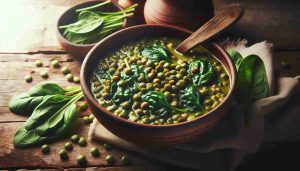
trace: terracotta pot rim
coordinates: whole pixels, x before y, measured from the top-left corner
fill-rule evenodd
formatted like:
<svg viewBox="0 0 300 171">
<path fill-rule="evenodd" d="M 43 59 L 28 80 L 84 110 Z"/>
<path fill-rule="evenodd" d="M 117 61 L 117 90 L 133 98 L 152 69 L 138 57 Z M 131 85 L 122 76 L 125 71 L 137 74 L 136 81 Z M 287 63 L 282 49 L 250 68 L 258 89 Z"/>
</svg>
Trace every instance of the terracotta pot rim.
<svg viewBox="0 0 300 171">
<path fill-rule="evenodd" d="M 222 109 L 223 109 L 225 105 L 229 105 L 230 98 L 232 99 L 236 85 L 236 78 L 237 76 L 235 67 L 231 59 L 226 51 L 216 43 L 211 43 L 209 44 L 222 54 L 230 68 L 226 69 L 230 77 L 230 88 L 227 95 L 224 99 L 217 107 L 205 114 L 198 117 L 193 120 L 175 124 L 165 125 L 158 125 L 142 124 L 130 121 L 126 119 L 116 116 L 98 103 L 93 94 L 90 87 L 88 86 L 89 78 L 85 78 L 89 75 L 88 70 L 89 66 L 87 66 L 88 61 L 92 58 L 96 49 L 103 43 L 110 39 L 117 38 L 118 36 L 126 33 L 127 32 L 132 30 L 145 28 L 147 27 L 153 29 L 159 29 L 161 28 L 174 30 L 185 34 L 189 34 L 193 33 L 190 30 L 175 26 L 170 25 L 148 24 L 139 25 L 126 28 L 116 32 L 110 35 L 103 39 L 94 46 L 89 52 L 83 61 L 81 70 L 80 74 L 81 80 L 81 86 L 85 97 L 90 104 L 95 107 L 100 111 L 102 115 L 105 115 L 121 122 L 130 126 L 149 128 L 155 129 L 166 128 L 171 128 L 180 127 L 192 124 L 199 122 L 205 118 L 210 117 L 212 114 L 217 115 L 222 112 L 217 112 Z"/>
<path fill-rule="evenodd" d="M 59 25 L 63 16 L 67 15 L 69 12 L 75 10 L 79 8 L 79 6 L 90 3 L 94 3 L 97 4 L 105 0 L 96 1 L 98 0 L 92 0 L 90 1 L 80 2 L 64 11 L 58 18 L 57 22 L 56 23 L 55 30 L 56 28 L 56 34 L 59 40 L 74 47 L 92 47 L 98 43 L 98 42 L 90 44 L 76 44 L 72 42 L 71 42 L 64 37 L 61 32 L 59 28 Z M 128 19 L 126 18 L 124 18 L 124 22 L 121 29 L 126 28 L 128 25 Z M 119 5 L 112 2 L 111 5 L 112 5 L 119 9 L 119 10 L 123 10 L 123 8 Z M 116 32 L 119 31 L 118 29 Z M 114 33 L 113 31 L 112 35 Z"/>
</svg>

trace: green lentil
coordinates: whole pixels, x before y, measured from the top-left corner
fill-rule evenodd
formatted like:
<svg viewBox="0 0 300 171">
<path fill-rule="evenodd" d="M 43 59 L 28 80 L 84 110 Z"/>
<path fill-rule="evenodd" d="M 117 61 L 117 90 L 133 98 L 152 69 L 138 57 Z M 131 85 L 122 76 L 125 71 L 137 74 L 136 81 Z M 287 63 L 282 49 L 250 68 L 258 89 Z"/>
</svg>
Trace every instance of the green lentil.
<svg viewBox="0 0 300 171">
<path fill-rule="evenodd" d="M 124 155 L 123 157 L 122 155 L 121 161 L 122 159 L 122 163 L 125 165 L 127 165 L 131 163 L 131 161 L 128 156 Z"/>
<path fill-rule="evenodd" d="M 60 66 L 60 64 L 58 60 L 55 60 L 51 62 L 52 67 L 57 68 L 61 67 Z"/>
<path fill-rule="evenodd" d="M 45 144 L 41 146 L 41 150 L 43 154 L 48 154 L 50 151 L 49 145 Z"/>
<path fill-rule="evenodd" d="M 100 156 L 100 153 L 98 148 L 94 147 L 93 148 L 92 147 L 90 151 L 92 155 L 92 156 L 96 157 Z"/>
<path fill-rule="evenodd" d="M 80 138 L 78 142 L 79 145 L 82 146 L 82 147 L 87 145 L 87 142 L 85 138 L 81 137 Z"/>
<path fill-rule="evenodd" d="M 74 76 L 73 81 L 75 83 L 80 83 L 80 77 L 76 76 Z"/>
<path fill-rule="evenodd" d="M 73 75 L 71 74 L 67 74 L 66 77 L 67 81 L 72 82 L 73 80 Z"/>
<path fill-rule="evenodd" d="M 68 155 L 66 150 L 63 149 L 59 151 L 59 155 L 62 160 L 67 160 L 68 159 Z"/>
<path fill-rule="evenodd" d="M 70 72 L 69 68 L 65 66 L 64 65 L 61 69 L 61 72 L 65 75 L 69 74 Z"/>
<path fill-rule="evenodd" d="M 26 83 L 27 82 L 29 82 L 27 83 L 32 82 L 33 79 L 31 75 L 29 74 L 25 76 Z"/>
<path fill-rule="evenodd" d="M 42 67 L 43 66 L 43 62 L 41 60 L 37 60 L 36 59 L 35 64 L 37 67 Z"/>
<path fill-rule="evenodd" d="M 109 164 L 114 164 L 116 162 L 115 158 L 111 155 L 107 155 L 105 158 L 106 162 Z"/>
<path fill-rule="evenodd" d="M 65 143 L 64 148 L 68 151 L 69 151 L 73 150 L 73 146 L 72 142 L 68 141 L 69 142 Z"/>
<path fill-rule="evenodd" d="M 71 136 L 71 141 L 74 143 L 78 143 L 79 139 L 79 136 L 75 134 Z"/>
<path fill-rule="evenodd" d="M 86 165 L 87 163 L 87 161 L 85 155 L 81 155 L 83 154 L 79 155 L 77 158 L 77 161 L 78 165 Z"/>
</svg>

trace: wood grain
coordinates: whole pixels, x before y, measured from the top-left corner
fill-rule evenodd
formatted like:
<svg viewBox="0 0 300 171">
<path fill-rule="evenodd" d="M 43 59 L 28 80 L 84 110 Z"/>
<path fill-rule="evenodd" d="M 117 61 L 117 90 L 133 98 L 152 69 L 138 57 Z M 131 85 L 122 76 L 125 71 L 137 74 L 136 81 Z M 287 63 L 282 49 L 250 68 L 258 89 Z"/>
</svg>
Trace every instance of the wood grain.
<svg viewBox="0 0 300 171">
<path fill-rule="evenodd" d="M 50 53 L 57 52 L 64 53 L 65 51 L 59 46 L 55 36 L 54 26 L 59 15 L 69 7 L 86 0 L 58 0 L 60 1 L 46 0 L 37 2 L 34 0 L 8 0 L 10 1 L 0 0 L 0 53 Z M 243 0 L 237 2 L 242 4 L 245 8 L 245 12 L 241 20 L 225 33 L 223 37 L 229 36 L 235 38 L 245 38 L 249 40 L 253 43 L 258 41 L 267 40 L 275 43 L 275 49 L 300 49 L 300 24 L 299 20 L 300 12 L 300 1 L 290 0 L 267 0 L 261 1 Z M 218 9 L 225 4 L 228 4 L 234 2 L 231 0 L 214 0 L 215 8 Z M 16 27 L 15 21 L 19 21 Z M 14 8 L 5 8 L 9 6 Z M 20 16 L 22 16 L 22 20 L 20 20 Z"/>
<path fill-rule="evenodd" d="M 115 147 L 110 151 L 106 151 L 103 147 L 103 143 L 99 142 L 88 142 L 88 145 L 85 147 L 81 147 L 75 143 L 73 146 L 74 147 L 72 151 L 68 152 L 69 160 L 65 161 L 61 160 L 58 154 L 61 149 L 62 149 L 64 144 L 69 141 L 69 137 L 58 142 L 50 144 L 50 153 L 46 155 L 41 153 L 40 147 L 35 147 L 23 149 L 18 149 L 13 146 L 12 141 L 13 136 L 16 131 L 20 126 L 22 122 L 19 123 L 4 123 L 0 124 L 1 139 L 0 140 L 0 169 L 8 169 L 27 168 L 53 168 L 58 169 L 74 167 L 78 166 L 77 164 L 76 157 L 80 154 L 84 154 L 87 158 L 88 162 L 87 167 L 92 166 L 106 167 L 111 165 L 107 164 L 105 160 L 105 156 L 109 154 L 113 155 L 116 159 L 116 163 L 111 167 L 120 166 L 124 166 L 121 161 L 121 157 L 126 154 L 132 161 L 132 166 L 139 165 L 146 165 L 152 164 L 156 163 L 148 159 L 148 160 L 130 152 L 122 151 Z M 84 124 L 82 119 L 78 117 L 77 124 L 78 129 L 74 132 L 83 137 L 87 138 L 88 126 Z M 101 154 L 101 156 L 96 158 L 91 156 L 90 151 L 91 147 L 98 147 Z"/>
</svg>

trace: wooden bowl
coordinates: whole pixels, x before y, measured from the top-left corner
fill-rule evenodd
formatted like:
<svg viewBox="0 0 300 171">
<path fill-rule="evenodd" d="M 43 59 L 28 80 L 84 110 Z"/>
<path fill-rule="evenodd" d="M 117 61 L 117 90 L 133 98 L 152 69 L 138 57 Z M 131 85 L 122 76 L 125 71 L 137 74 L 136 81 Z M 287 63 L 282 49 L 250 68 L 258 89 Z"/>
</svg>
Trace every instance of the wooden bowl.
<svg viewBox="0 0 300 171">
<path fill-rule="evenodd" d="M 117 32 L 103 39 L 96 45 L 93 48 L 87 55 L 82 65 L 80 77 L 81 77 L 81 84 L 85 98 L 90 108 L 97 119 L 109 130 L 114 134 L 126 140 L 142 145 L 150 145 L 161 146 L 172 145 L 190 141 L 202 135 L 217 124 L 226 114 L 231 105 L 233 94 L 236 84 L 236 71 L 233 62 L 225 50 L 215 43 L 211 43 L 203 47 L 205 47 L 220 60 L 229 74 L 230 78 L 230 90 L 222 103 L 217 107 L 211 111 L 191 121 L 170 125 L 157 125 L 141 124 L 129 121 L 117 116 L 105 109 L 105 107 L 101 106 L 94 97 L 91 88 L 90 79 L 94 70 L 98 64 L 99 60 L 104 57 L 107 52 L 132 40 L 142 38 L 140 37 L 169 36 L 185 39 L 192 33 L 185 29 L 173 26 L 159 25 L 140 25 L 127 28 Z"/>
<path fill-rule="evenodd" d="M 65 29 L 59 29 L 59 26 L 66 25 L 77 21 L 78 15 L 78 13 L 74 12 L 78 9 L 83 8 L 94 5 L 98 4 L 102 1 L 88 1 L 76 5 L 65 11 L 59 18 L 56 25 L 56 35 L 59 42 L 62 47 L 70 54 L 74 57 L 78 59 L 83 60 L 85 56 L 89 51 L 96 43 L 90 44 L 82 44 L 84 45 L 79 44 L 75 44 L 66 39 L 63 35 L 63 30 Z M 105 11 L 118 11 L 123 10 L 123 8 L 116 4 L 111 3 L 106 5 Z M 128 20 L 126 17 L 124 20 L 123 28 L 127 27 L 128 25 Z"/>
</svg>

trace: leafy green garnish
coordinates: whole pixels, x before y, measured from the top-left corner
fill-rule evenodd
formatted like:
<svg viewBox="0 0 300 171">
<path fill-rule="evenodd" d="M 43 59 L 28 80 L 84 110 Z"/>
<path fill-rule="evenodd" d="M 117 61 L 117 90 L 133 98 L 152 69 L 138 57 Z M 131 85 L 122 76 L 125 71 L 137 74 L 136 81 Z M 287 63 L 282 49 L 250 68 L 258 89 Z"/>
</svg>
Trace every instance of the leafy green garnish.
<svg viewBox="0 0 300 171">
<path fill-rule="evenodd" d="M 10 111 L 16 114 L 25 115 L 31 115 L 31 114 L 35 108 L 37 106 L 44 100 L 46 95 L 50 95 L 59 94 L 63 95 L 69 91 L 73 91 L 71 90 L 66 90 L 60 87 L 59 85 L 51 83 L 47 83 L 45 84 L 39 84 L 33 87 L 27 92 L 20 95 L 12 98 L 9 103 L 9 107 Z"/>
<path fill-rule="evenodd" d="M 179 94 L 180 104 L 182 107 L 186 108 L 188 112 L 194 112 L 201 109 L 202 107 L 202 105 L 200 101 L 200 93 L 197 91 L 195 86 L 193 85 L 189 85 L 189 86 L 184 89 L 185 90 L 180 90 Z"/>
<path fill-rule="evenodd" d="M 215 78 L 215 72 L 212 66 L 209 62 L 201 60 L 197 60 L 197 61 L 190 62 L 188 71 L 192 76 L 193 85 L 194 84 L 199 86 L 203 85 L 207 85 L 212 82 Z M 193 68 L 197 68 L 197 73 L 193 73 L 192 70 Z"/>
<path fill-rule="evenodd" d="M 147 58 L 151 59 L 153 61 L 160 61 L 164 60 L 169 62 L 171 61 L 171 57 L 170 53 L 165 47 L 161 46 L 160 46 L 156 45 L 158 46 L 153 46 L 145 48 L 144 49 L 142 52 L 142 55 Z"/>
<path fill-rule="evenodd" d="M 133 95 L 133 94 L 132 90 L 128 88 L 124 88 L 117 86 L 117 83 L 113 83 L 111 86 L 110 95 L 112 96 L 112 100 L 115 104 L 119 105 L 124 102 L 126 101 L 130 101 Z"/>
<path fill-rule="evenodd" d="M 63 34 L 65 38 L 73 43 L 78 44 L 89 44 L 97 42 L 111 33 L 123 27 L 124 19 L 125 18 L 133 15 L 133 11 L 135 10 L 136 4 L 121 11 L 114 12 L 91 11 L 111 3 L 111 1 L 106 1 L 96 5 L 76 10 L 76 12 L 79 12 L 78 19 L 75 23 L 67 24 L 69 25 L 59 26 L 60 29 L 64 29 Z"/>
<path fill-rule="evenodd" d="M 263 62 L 259 56 L 255 55 L 250 55 L 244 58 L 240 55 L 240 53 L 234 50 L 228 50 L 228 52 L 233 60 L 235 64 L 236 68 L 238 72 L 237 79 L 237 94 L 238 102 L 244 104 L 245 118 L 245 122 L 246 126 L 250 126 L 250 117 L 249 113 L 250 113 L 249 109 L 251 104 L 253 101 L 261 99 L 267 97 L 269 93 L 269 86 L 266 73 L 265 66 Z"/>
<path fill-rule="evenodd" d="M 237 69 L 238 69 L 241 62 L 242 62 L 243 58 L 239 52 L 235 50 L 231 49 L 227 50 L 228 52 L 228 53 L 232 59 Z"/>
<path fill-rule="evenodd" d="M 28 120 L 19 128 L 14 137 L 14 145 L 17 147 L 22 148 L 30 146 L 36 145 L 47 142 L 47 143 L 58 139 L 63 137 L 67 135 L 69 129 L 71 129 L 75 122 L 78 112 L 76 108 L 75 102 L 84 96 L 81 92 L 71 97 L 58 94 L 54 95 L 47 95 L 44 101 L 37 106 Z"/>
<path fill-rule="evenodd" d="M 167 99 L 163 93 L 152 91 L 150 91 L 143 95 L 142 96 L 142 100 L 149 103 L 149 108 L 150 114 L 157 116 L 159 118 L 164 118 L 170 116 L 172 113 L 172 109 L 167 100 Z"/>
<path fill-rule="evenodd" d="M 265 97 L 268 96 L 269 91 L 269 87 L 265 68 L 264 64 L 260 57 L 259 57 L 255 55 L 250 55 L 243 59 L 243 60 L 240 65 L 238 70 L 237 89 L 238 93 L 237 94 L 240 100 L 244 102 L 247 102 L 257 100 Z"/>
</svg>

